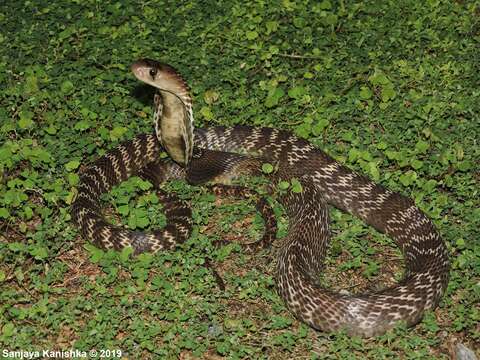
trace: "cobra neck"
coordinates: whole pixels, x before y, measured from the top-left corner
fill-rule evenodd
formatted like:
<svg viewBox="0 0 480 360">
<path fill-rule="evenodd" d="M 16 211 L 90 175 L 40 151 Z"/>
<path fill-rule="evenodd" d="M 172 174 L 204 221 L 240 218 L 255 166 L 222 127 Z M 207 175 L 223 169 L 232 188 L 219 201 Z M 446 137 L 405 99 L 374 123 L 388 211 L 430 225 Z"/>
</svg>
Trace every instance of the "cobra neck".
<svg viewBox="0 0 480 360">
<path fill-rule="evenodd" d="M 167 91 L 160 90 L 155 96 L 155 107 L 154 118 L 156 135 L 165 150 L 174 161 L 183 166 L 187 166 L 192 156 L 193 148 L 193 127 L 191 126 L 193 119 L 191 104 L 185 104 L 177 95 Z"/>
</svg>

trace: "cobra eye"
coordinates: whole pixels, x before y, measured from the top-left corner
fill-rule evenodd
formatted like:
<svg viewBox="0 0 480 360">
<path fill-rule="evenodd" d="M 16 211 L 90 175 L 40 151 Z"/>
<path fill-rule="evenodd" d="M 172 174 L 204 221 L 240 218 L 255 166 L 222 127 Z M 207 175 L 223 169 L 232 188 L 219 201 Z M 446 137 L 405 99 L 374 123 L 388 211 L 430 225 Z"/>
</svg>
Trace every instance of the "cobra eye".
<svg viewBox="0 0 480 360">
<path fill-rule="evenodd" d="M 156 78 L 155 77 L 157 73 L 157 69 L 155 68 L 151 68 L 153 69 L 150 69 L 149 73 L 152 78 Z"/>
</svg>

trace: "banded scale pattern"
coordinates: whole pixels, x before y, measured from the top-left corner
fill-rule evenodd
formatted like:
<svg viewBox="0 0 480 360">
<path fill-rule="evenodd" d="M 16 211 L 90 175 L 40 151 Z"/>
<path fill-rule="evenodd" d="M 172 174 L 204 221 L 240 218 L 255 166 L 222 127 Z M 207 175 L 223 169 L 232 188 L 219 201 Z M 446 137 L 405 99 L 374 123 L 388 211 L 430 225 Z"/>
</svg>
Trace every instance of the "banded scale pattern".
<svg viewBox="0 0 480 360">
<path fill-rule="evenodd" d="M 234 152 L 259 156 L 269 162 L 278 164 L 277 180 L 296 178 L 301 180 L 304 191 L 280 199 L 289 217 L 289 232 L 278 259 L 277 282 L 280 294 L 291 311 L 300 319 L 315 328 L 326 331 L 343 330 L 355 335 L 372 336 L 381 334 L 402 321 L 411 326 L 421 320 L 424 311 L 436 307 L 448 283 L 449 261 L 445 245 L 432 223 L 421 210 L 416 207 L 412 200 L 393 192 L 350 170 L 307 142 L 286 131 L 267 128 L 256 128 L 245 126 L 237 126 L 232 128 L 218 127 L 195 131 L 196 146 L 217 151 Z M 400 283 L 379 293 L 350 296 L 335 294 L 317 285 L 316 277 L 322 266 L 328 239 L 328 220 L 324 202 L 357 216 L 373 227 L 393 238 L 403 253 L 406 270 L 404 278 Z"/>
<path fill-rule="evenodd" d="M 169 160 L 159 158 L 162 147 L 155 135 L 140 135 L 135 138 L 120 145 L 87 167 L 80 177 L 77 196 L 71 207 L 72 219 L 81 231 L 83 237 L 89 239 L 99 248 L 119 250 L 129 246 L 133 248 L 135 254 L 146 252 L 154 253 L 160 250 L 168 250 L 185 241 L 190 235 L 192 228 L 192 214 L 190 206 L 174 195 L 161 190 L 160 186 L 166 181 L 174 179 L 183 179 L 187 176 L 184 168 Z M 102 214 L 100 200 L 100 196 L 133 175 L 137 175 L 151 182 L 157 190 L 157 195 L 164 208 L 167 224 L 164 228 L 150 232 L 131 231 L 118 226 L 114 226 L 106 221 Z M 252 251 L 267 247 L 274 241 L 277 228 L 273 210 L 264 198 L 258 198 L 255 205 L 257 210 L 265 220 L 265 228 L 263 236 L 256 242 L 241 245 L 245 250 Z M 247 188 L 239 186 L 224 186 L 220 184 L 210 186 L 210 190 L 218 196 L 229 196 L 237 198 L 258 197 L 255 192 Z M 233 153 L 231 157 L 238 157 Z"/>
<path fill-rule="evenodd" d="M 173 174 L 196 183 L 208 181 L 227 183 L 242 173 L 251 174 L 258 170 L 259 161 L 275 164 L 277 170 L 272 177 L 272 183 L 297 178 L 304 189 L 301 193 L 287 192 L 278 196 L 289 217 L 289 231 L 279 254 L 277 266 L 277 284 L 280 295 L 294 315 L 311 326 L 324 331 L 345 330 L 352 335 L 372 336 L 384 333 L 402 321 L 409 325 L 417 324 L 426 310 L 432 309 L 437 305 L 448 284 L 449 260 L 445 245 L 431 221 L 415 205 L 412 200 L 391 191 L 340 164 L 308 142 L 282 130 L 243 126 L 194 129 L 186 125 L 192 122 L 191 101 L 185 82 L 173 68 L 152 60 L 139 60 L 131 67 L 137 78 L 157 88 L 162 99 L 168 99 L 156 113 L 156 128 L 162 144 L 166 144 L 166 131 L 176 139 L 183 139 L 183 143 L 174 140 L 164 147 L 169 152 L 175 153 L 179 163 L 188 166 L 185 171 L 173 163 L 165 163 L 168 169 L 146 149 L 153 148 L 151 136 L 144 137 L 145 144 L 134 146 L 129 150 L 122 148 L 114 154 L 104 158 L 87 170 L 88 176 L 83 176 L 79 192 L 79 206 L 73 207 L 74 218 L 87 236 L 108 247 L 119 248 L 129 245 L 141 250 L 154 251 L 172 246 L 171 234 L 159 238 L 150 238 L 120 231 L 112 234 L 100 220 L 98 204 L 94 201 L 98 194 L 111 188 L 110 184 L 121 180 L 146 166 L 151 177 L 162 181 Z M 353 296 L 337 294 L 318 285 L 317 276 L 322 267 L 329 238 L 327 203 L 355 215 L 392 238 L 403 252 L 406 268 L 404 278 L 394 286 L 379 292 Z M 124 163 L 129 165 L 122 170 L 121 157 L 130 156 Z M 141 159 L 138 146 L 143 146 L 146 152 Z M 151 168 L 145 165 L 153 161 L 156 165 Z"/>
<path fill-rule="evenodd" d="M 149 162 L 157 161 L 161 148 L 155 135 L 140 135 L 134 139 L 122 144 L 94 162 L 81 174 L 77 197 L 71 207 L 72 218 L 81 231 L 84 237 L 92 240 L 95 245 L 107 249 L 121 249 L 130 245 L 136 254 L 144 252 L 156 252 L 162 249 L 171 249 L 178 243 L 188 238 L 192 229 L 190 207 L 174 196 L 161 191 L 157 191 L 160 201 L 164 202 L 167 224 L 165 228 L 148 233 L 133 231 L 111 225 L 104 218 L 101 213 L 100 195 L 109 191 L 116 185 L 134 175 L 142 175 L 148 179 L 149 175 L 147 169 L 143 170 Z M 180 177 L 184 169 L 169 161 L 158 162 L 156 177 L 161 173 L 164 179 Z"/>
</svg>

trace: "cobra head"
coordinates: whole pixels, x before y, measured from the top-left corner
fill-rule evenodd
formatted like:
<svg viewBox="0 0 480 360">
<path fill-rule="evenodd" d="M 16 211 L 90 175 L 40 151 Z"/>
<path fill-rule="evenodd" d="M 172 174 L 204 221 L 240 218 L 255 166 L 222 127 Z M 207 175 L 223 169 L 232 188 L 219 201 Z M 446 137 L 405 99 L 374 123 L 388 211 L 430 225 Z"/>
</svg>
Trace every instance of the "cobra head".
<svg viewBox="0 0 480 360">
<path fill-rule="evenodd" d="M 141 59 L 131 64 L 131 69 L 134 75 L 140 80 L 160 90 L 170 92 L 181 98 L 189 91 L 188 87 L 175 69 L 170 65 L 157 61 L 149 59 Z"/>
</svg>

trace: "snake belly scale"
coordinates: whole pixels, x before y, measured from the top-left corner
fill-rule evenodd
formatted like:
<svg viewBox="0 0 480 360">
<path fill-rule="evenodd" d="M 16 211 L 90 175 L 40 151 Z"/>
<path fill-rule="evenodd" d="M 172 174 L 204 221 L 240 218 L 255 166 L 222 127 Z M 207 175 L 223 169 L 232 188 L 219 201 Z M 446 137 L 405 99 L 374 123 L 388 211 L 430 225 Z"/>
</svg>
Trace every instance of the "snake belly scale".
<svg viewBox="0 0 480 360">
<path fill-rule="evenodd" d="M 272 178 L 273 183 L 294 178 L 301 182 L 303 191 L 298 193 L 289 191 L 278 197 L 288 216 L 289 229 L 278 254 L 276 280 L 279 294 L 296 317 L 316 329 L 324 331 L 344 330 L 353 335 L 372 336 L 382 334 L 402 321 L 410 326 L 419 322 L 426 310 L 432 309 L 439 303 L 448 283 L 449 261 L 446 247 L 430 219 L 407 197 L 391 191 L 342 165 L 308 142 L 284 130 L 245 126 L 201 128 L 193 128 L 192 103 L 186 83 L 171 66 L 152 60 L 142 59 L 132 64 L 132 70 L 138 79 L 157 88 L 155 119 L 156 135 L 141 135 L 115 149 L 89 166 L 81 177 L 77 198 L 72 207 L 72 217 L 84 236 L 101 247 L 118 249 L 131 245 L 136 253 L 170 249 L 189 235 L 191 224 L 188 211 L 181 205 L 173 205 L 175 198 L 167 198 L 168 206 L 177 207 L 167 218 L 172 220 L 172 225 L 162 230 L 148 234 L 133 232 L 110 225 L 102 218 L 98 196 L 133 174 L 149 173 L 159 183 L 172 178 L 182 178 L 194 183 L 224 181 L 238 176 L 242 173 L 251 174 L 263 161 L 275 164 L 278 170 Z M 379 231 L 391 237 L 400 248 L 404 256 L 405 272 L 403 279 L 394 286 L 375 293 L 356 295 L 339 294 L 319 286 L 316 279 L 322 268 L 329 238 L 327 203 L 356 216 Z M 159 160 L 159 154 L 163 149 L 172 154 L 175 161 Z M 176 122 L 172 127 L 161 122 Z"/>
</svg>

